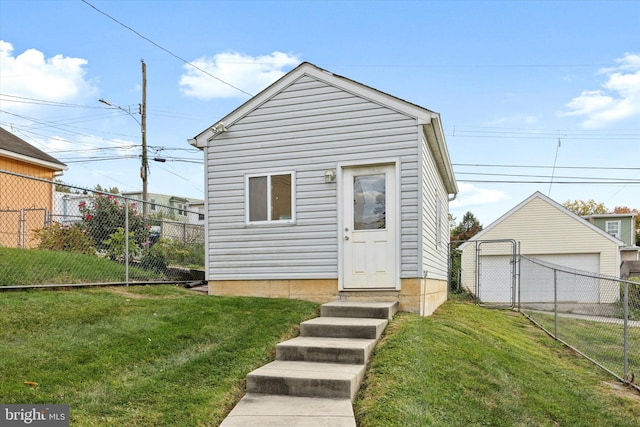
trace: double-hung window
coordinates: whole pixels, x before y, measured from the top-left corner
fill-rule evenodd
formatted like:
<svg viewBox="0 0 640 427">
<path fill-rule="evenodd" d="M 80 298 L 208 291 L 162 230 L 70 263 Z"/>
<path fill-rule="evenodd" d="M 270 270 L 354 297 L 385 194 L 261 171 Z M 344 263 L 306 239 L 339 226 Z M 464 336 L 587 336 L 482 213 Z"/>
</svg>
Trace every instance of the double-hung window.
<svg viewBox="0 0 640 427">
<path fill-rule="evenodd" d="M 256 175 L 248 175 L 246 178 L 246 220 L 248 224 L 271 223 L 292 223 L 295 219 L 295 196 L 294 192 L 295 184 L 295 177 L 293 173 L 288 172 L 286 173 L 276 173 Z"/>
<path fill-rule="evenodd" d="M 621 221 L 606 221 L 605 224 L 605 231 L 611 235 L 619 239 L 621 238 Z"/>
</svg>

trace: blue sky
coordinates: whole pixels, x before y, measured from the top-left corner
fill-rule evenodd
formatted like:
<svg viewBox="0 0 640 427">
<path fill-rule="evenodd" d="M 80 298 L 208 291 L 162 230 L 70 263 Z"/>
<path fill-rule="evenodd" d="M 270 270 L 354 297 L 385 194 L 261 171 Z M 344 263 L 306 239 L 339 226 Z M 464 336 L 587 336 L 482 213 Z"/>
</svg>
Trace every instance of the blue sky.
<svg viewBox="0 0 640 427">
<path fill-rule="evenodd" d="M 140 191 L 140 134 L 138 105 L 141 101 L 141 58 L 147 66 L 147 140 L 150 158 L 166 158 L 166 163 L 150 162 L 149 191 L 202 198 L 204 193 L 202 155 L 186 142 L 249 98 L 304 60 L 441 114 L 450 155 L 461 191 L 450 212 L 459 220 L 469 210 L 486 226 L 537 190 L 561 203 L 569 199 L 595 199 L 611 209 L 616 206 L 640 207 L 640 1 L 204 1 L 0 0 L 0 125 L 69 165 L 62 181 L 88 188 L 117 186 L 121 191 Z M 101 98 L 131 111 L 131 115 L 97 102 Z M 207 71 L 203 74 L 185 61 Z"/>
</svg>

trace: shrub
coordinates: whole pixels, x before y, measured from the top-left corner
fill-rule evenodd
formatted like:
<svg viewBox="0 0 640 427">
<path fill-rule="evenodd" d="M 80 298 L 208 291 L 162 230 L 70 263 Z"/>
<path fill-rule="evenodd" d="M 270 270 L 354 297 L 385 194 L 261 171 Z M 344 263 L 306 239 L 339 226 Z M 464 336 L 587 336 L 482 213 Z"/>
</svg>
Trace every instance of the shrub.
<svg viewBox="0 0 640 427">
<path fill-rule="evenodd" d="M 89 236 L 77 225 L 71 225 L 69 226 L 58 223 L 53 223 L 52 225 L 33 231 L 39 240 L 38 249 L 45 249 L 63 251 L 86 254 L 95 254 L 94 240 Z"/>
<path fill-rule="evenodd" d="M 165 272 L 167 267 L 166 244 L 166 239 L 160 239 L 153 245 L 144 250 L 140 260 L 140 266 L 148 270 L 152 270 L 160 272 Z"/>
<path fill-rule="evenodd" d="M 106 249 L 107 245 L 105 241 L 118 231 L 118 228 L 126 229 L 126 213 L 124 204 L 120 203 L 116 197 L 112 195 L 103 195 L 99 194 L 91 197 L 89 202 L 82 202 L 78 205 L 82 214 L 82 221 L 81 226 L 94 240 L 96 246 L 100 249 Z M 128 221 L 129 233 L 136 236 L 135 241 L 140 245 L 148 239 L 148 233 L 146 229 L 142 218 L 135 210 L 134 205 L 128 205 Z"/>
<path fill-rule="evenodd" d="M 125 261 L 127 246 L 125 231 L 122 227 L 118 227 L 116 231 L 109 236 L 109 238 L 103 241 L 110 259 L 120 261 Z M 129 257 L 135 257 L 140 253 L 140 249 L 136 243 L 134 234 L 129 234 L 128 238 L 129 242 L 128 245 Z"/>
</svg>

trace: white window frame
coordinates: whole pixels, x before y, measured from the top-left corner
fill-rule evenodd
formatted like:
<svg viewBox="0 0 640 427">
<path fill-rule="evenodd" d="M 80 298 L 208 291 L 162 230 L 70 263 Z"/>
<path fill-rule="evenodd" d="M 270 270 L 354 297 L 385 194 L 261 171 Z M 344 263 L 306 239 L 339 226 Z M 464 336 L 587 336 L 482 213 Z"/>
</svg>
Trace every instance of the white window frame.
<svg viewBox="0 0 640 427">
<path fill-rule="evenodd" d="M 249 174 L 245 175 L 245 221 L 247 225 L 276 224 L 291 224 L 296 222 L 296 176 L 295 171 L 277 171 L 275 172 Z M 278 175 L 291 175 L 291 218 L 283 220 L 275 219 L 271 219 L 271 177 Z M 261 177 L 267 177 L 267 221 L 250 221 L 250 206 L 249 183 L 250 178 L 258 178 Z"/>
<path fill-rule="evenodd" d="M 619 239 L 621 239 L 621 222 L 622 221 L 619 220 L 615 221 L 605 221 L 605 231 L 609 234 Z M 614 234 L 609 230 L 609 226 L 613 224 L 617 224 L 617 230 Z"/>
</svg>

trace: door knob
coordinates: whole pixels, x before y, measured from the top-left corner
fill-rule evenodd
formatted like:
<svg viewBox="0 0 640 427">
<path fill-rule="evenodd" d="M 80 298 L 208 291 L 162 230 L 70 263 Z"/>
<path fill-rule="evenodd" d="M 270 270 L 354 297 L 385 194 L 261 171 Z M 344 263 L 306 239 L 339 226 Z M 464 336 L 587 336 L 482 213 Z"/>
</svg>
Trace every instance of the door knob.
<svg viewBox="0 0 640 427">
<path fill-rule="evenodd" d="M 344 236 L 344 240 L 346 241 L 349 240 L 349 236 Z"/>
</svg>

